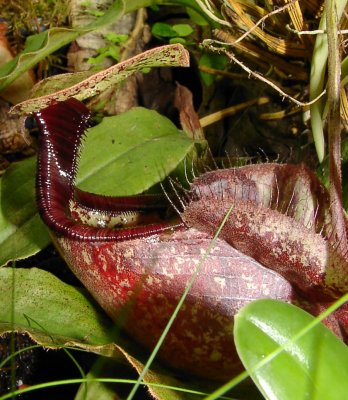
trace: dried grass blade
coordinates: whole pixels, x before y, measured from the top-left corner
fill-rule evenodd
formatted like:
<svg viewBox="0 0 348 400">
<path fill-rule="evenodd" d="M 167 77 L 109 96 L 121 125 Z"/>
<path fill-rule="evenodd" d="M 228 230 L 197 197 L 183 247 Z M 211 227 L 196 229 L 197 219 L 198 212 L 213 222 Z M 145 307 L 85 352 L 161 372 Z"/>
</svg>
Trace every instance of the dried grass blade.
<svg viewBox="0 0 348 400">
<path fill-rule="evenodd" d="M 241 29 L 245 29 L 250 30 L 251 35 L 254 35 L 263 41 L 269 48 L 271 50 L 282 55 L 293 57 L 300 57 L 302 58 L 307 56 L 307 52 L 306 49 L 302 43 L 295 43 L 292 41 L 277 38 L 263 31 L 263 30 L 256 26 L 254 20 L 253 22 L 246 13 L 244 5 L 234 0 L 229 0 L 230 5 L 232 9 L 226 8 L 226 12 Z"/>
</svg>

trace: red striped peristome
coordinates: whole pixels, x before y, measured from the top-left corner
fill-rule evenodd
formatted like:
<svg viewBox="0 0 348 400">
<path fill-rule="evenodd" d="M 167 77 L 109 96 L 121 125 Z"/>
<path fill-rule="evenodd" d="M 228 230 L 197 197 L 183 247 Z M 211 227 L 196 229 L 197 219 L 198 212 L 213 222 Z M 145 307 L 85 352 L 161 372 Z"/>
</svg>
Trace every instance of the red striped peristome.
<svg viewBox="0 0 348 400">
<path fill-rule="evenodd" d="M 42 217 L 51 230 L 55 244 L 75 274 L 117 325 L 121 325 L 134 339 L 150 351 L 155 346 L 193 274 L 200 270 L 158 354 L 161 360 L 181 373 L 219 380 L 229 379 L 242 369 L 233 341 L 233 323 L 235 314 L 246 304 L 259 298 L 272 298 L 296 304 L 314 315 L 318 315 L 348 289 L 348 253 L 342 253 L 333 234 L 333 221 L 329 194 L 313 173 L 303 165 L 275 164 L 269 163 L 212 171 L 195 178 L 189 190 L 179 199 L 182 223 L 159 222 L 121 229 L 101 228 L 88 225 L 88 212 L 96 212 L 114 214 L 125 212 L 155 212 L 168 206 L 161 196 L 144 196 L 116 198 L 100 196 L 75 189 L 74 182 L 81 139 L 88 124 L 89 110 L 76 100 L 71 99 L 63 103 L 56 103 L 36 114 L 41 133 L 37 183 L 38 203 Z M 324 321 L 341 339 L 348 338 L 348 304 Z M 80 220 L 68 206 L 75 201 L 84 211 L 86 218 Z M 217 240 L 212 243 L 212 239 L 231 207 L 232 211 Z"/>
<path fill-rule="evenodd" d="M 96 240 L 126 240 L 132 237 L 144 237 L 180 226 L 181 222 L 158 222 L 137 227 L 120 229 L 98 228 L 82 224 L 74 220 L 69 213 L 69 202 L 73 199 L 77 202 L 81 202 L 82 206 L 102 212 L 126 212 L 132 210 L 144 211 L 167 207 L 165 196 L 150 195 L 116 198 L 88 193 L 80 190 L 76 190 L 74 185 L 77 169 L 79 149 L 89 123 L 90 113 L 84 104 L 72 98 L 62 102 L 58 102 L 34 114 L 40 131 L 37 181 L 37 200 L 41 216 L 44 221 L 56 234 L 87 241 Z"/>
</svg>

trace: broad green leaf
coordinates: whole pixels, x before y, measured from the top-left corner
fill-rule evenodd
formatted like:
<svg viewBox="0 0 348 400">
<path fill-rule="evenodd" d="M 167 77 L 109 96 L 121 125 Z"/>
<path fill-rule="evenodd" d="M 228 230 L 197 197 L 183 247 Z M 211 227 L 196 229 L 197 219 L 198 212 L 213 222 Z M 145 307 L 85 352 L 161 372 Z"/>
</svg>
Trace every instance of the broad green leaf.
<svg viewBox="0 0 348 400">
<path fill-rule="evenodd" d="M 125 196 L 141 193 L 162 180 L 174 170 L 187 154 L 193 151 L 196 143 L 204 143 L 192 141 L 183 132 L 179 131 L 171 121 L 154 111 L 138 107 L 117 116 L 107 117 L 98 125 L 88 130 L 85 145 L 82 151 L 77 178 L 79 188 L 99 194 Z"/>
<path fill-rule="evenodd" d="M 16 329 L 27 331 L 37 343 L 47 347 L 61 346 L 71 342 L 91 350 L 99 346 L 107 345 L 113 342 L 113 325 L 96 303 L 89 297 L 85 291 L 62 282 L 52 274 L 36 268 L 29 269 L 1 268 L 0 273 L 0 290 L 1 294 L 0 301 L 0 332 L 11 330 L 11 325 Z"/>
<path fill-rule="evenodd" d="M 313 322 L 314 317 L 293 305 L 284 303 L 274 300 L 259 300 L 249 304 L 239 311 L 235 318 L 235 326 L 234 330 L 236 347 L 243 364 L 266 399 L 297 400 L 310 400 L 323 399 L 338 400 L 346 398 L 348 391 L 348 348 L 327 328 L 322 324 L 318 324 L 295 340 L 292 339 L 309 324 Z M 284 351 L 274 357 L 268 357 L 274 352 L 278 350 L 281 345 Z M 259 362 L 263 363 L 257 366 Z"/>
<path fill-rule="evenodd" d="M 0 66 L 0 91 L 8 84 L 3 85 L 3 81 L 4 77 L 12 72 L 18 62 L 21 55 L 25 55 L 26 53 L 30 53 L 35 52 L 41 48 L 47 40 L 47 36 L 49 31 L 43 31 L 43 32 L 29 36 L 26 40 L 25 47 L 21 54 L 15 57 L 15 58 Z"/>
<path fill-rule="evenodd" d="M 113 323 L 87 293 L 84 289 L 78 288 L 62 282 L 51 273 L 35 268 L 29 269 L 1 268 L 0 273 L 0 334 L 14 330 L 28 334 L 37 343 L 47 348 L 75 347 L 103 355 L 111 356 L 115 361 L 128 362 L 140 373 L 144 364 L 144 353 L 138 346 L 124 335 L 119 335 L 119 330 L 115 328 Z M 173 387 L 188 388 L 181 382 L 171 377 L 172 373 L 159 365 L 154 365 L 154 369 L 147 372 L 144 382 Z M 198 397 L 166 387 L 151 387 L 150 390 L 156 399 L 163 400 L 182 400 L 194 399 Z M 109 393 L 104 389 L 103 394 L 108 397 Z M 93 383 L 91 389 L 95 389 Z M 90 396 L 86 398 L 97 398 Z"/>
<path fill-rule="evenodd" d="M 50 239 L 46 228 L 40 219 L 37 210 L 35 199 L 35 184 L 36 158 L 33 157 L 21 162 L 13 164 L 0 179 L 0 197 L 1 201 L 0 214 L 0 267 L 12 260 L 25 258 L 36 253 L 50 243 Z"/>
</svg>

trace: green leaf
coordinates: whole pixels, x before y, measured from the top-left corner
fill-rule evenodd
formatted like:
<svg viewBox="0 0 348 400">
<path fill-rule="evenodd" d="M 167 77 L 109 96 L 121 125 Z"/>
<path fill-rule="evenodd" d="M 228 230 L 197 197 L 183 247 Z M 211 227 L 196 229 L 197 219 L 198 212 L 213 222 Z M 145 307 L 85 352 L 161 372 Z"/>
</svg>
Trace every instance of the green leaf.
<svg viewBox="0 0 348 400">
<path fill-rule="evenodd" d="M 200 59 L 199 61 L 199 65 L 203 65 L 212 68 L 220 70 L 223 70 L 226 66 L 228 62 L 227 58 L 224 54 L 208 53 L 204 53 Z M 206 72 L 200 71 L 200 75 L 204 84 L 209 87 L 214 81 L 216 77 L 215 75 Z"/>
<path fill-rule="evenodd" d="M 0 273 L 0 290 L 2 294 L 0 300 L 0 333 L 11 330 L 11 325 L 16 329 L 27 332 L 38 343 L 44 346 L 53 347 L 65 345 L 70 342 L 92 351 L 97 350 L 96 347 L 111 344 L 114 340 L 113 325 L 104 313 L 85 291 L 62 282 L 52 274 L 36 268 L 29 269 L 1 268 Z"/>
<path fill-rule="evenodd" d="M 114 388 L 109 384 L 97 380 L 98 378 L 109 377 L 116 377 L 119 373 L 119 368 L 117 369 L 117 364 L 111 359 L 103 357 L 97 360 L 97 361 L 87 375 L 88 382 L 81 384 L 79 389 L 74 399 L 75 400 L 114 400 L 119 399 L 116 392 L 116 387 Z"/>
<path fill-rule="evenodd" d="M 39 34 L 31 36 L 28 39 L 24 50 L 14 61 L 12 60 L 9 65 L 5 64 L 0 70 L 0 90 L 4 89 L 8 86 L 22 74 L 29 69 L 34 67 L 36 64 L 55 51 L 74 40 L 81 35 L 94 30 L 98 30 L 102 27 L 111 23 L 119 19 L 124 13 L 123 1 L 115 1 L 108 11 L 105 15 L 86 27 L 73 29 L 63 28 L 53 28 Z"/>
<path fill-rule="evenodd" d="M 188 153 L 192 152 L 198 143 L 188 138 L 183 132 L 179 131 L 171 121 L 154 111 L 138 107 L 117 116 L 107 117 L 98 125 L 88 130 L 84 147 L 82 151 L 77 176 L 77 184 L 81 189 L 104 195 L 125 196 L 141 193 L 162 180 L 173 171 Z"/>
<path fill-rule="evenodd" d="M 177 33 L 177 35 L 181 37 L 185 37 L 188 36 L 194 32 L 193 28 L 188 24 L 176 24 L 172 26 L 173 30 Z"/>
<path fill-rule="evenodd" d="M 40 33 L 29 36 L 26 40 L 25 47 L 21 54 L 22 55 L 39 50 L 44 44 L 47 39 L 48 30 Z M 18 62 L 20 56 L 18 54 L 18 56 L 6 63 L 0 66 L 0 83 L 2 78 L 9 74 L 15 67 L 17 62 Z M 1 85 L 0 87 L 0 91 L 2 89 Z"/>
<path fill-rule="evenodd" d="M 197 25 L 201 26 L 205 26 L 209 25 L 208 21 L 204 18 L 196 11 L 188 7 L 187 6 L 186 10 L 191 20 Z"/>
<path fill-rule="evenodd" d="M 170 43 L 178 43 L 185 44 L 185 40 L 181 38 L 188 36 L 194 32 L 193 28 L 188 24 L 178 24 L 172 25 L 162 22 L 158 22 L 152 25 L 152 34 L 156 37 L 160 39 L 167 39 L 171 38 Z"/>
<path fill-rule="evenodd" d="M 30 36 L 27 41 L 24 51 L 18 55 L 19 56 L 4 65 L 0 69 L 0 91 L 7 87 L 26 71 L 32 68 L 39 62 L 52 53 L 85 33 L 93 31 L 98 31 L 103 27 L 118 20 L 125 14 L 136 10 L 140 8 L 158 4 L 164 4 L 169 2 L 166 0 L 115 0 L 106 13 L 91 24 L 83 28 L 67 29 L 69 28 L 52 28 L 37 35 Z M 190 0 L 171 0 L 169 4 L 187 6 L 193 9 L 205 19 L 210 19 L 204 14 L 199 6 Z M 210 22 L 214 25 L 214 21 Z"/>
<path fill-rule="evenodd" d="M 152 33 L 155 37 L 160 38 L 165 38 L 176 37 L 177 35 L 177 33 L 170 24 L 165 23 L 161 22 L 156 22 L 158 23 L 153 24 L 152 29 Z"/>
<path fill-rule="evenodd" d="M 304 332 L 304 328 L 314 321 L 314 317 L 293 305 L 284 303 L 274 300 L 259 300 L 249 304 L 239 311 L 235 318 L 235 341 L 238 353 L 244 365 L 266 399 L 280 399 L 284 400 L 303 399 L 313 400 L 318 399 L 325 399 L 336 400 L 346 398 L 348 391 L 348 347 L 334 335 L 330 330 L 320 323 L 311 328 L 308 332 Z M 283 351 L 276 355 L 270 356 L 273 352 L 279 351 L 279 347 L 283 347 Z M 294 336 L 302 332 L 305 333 L 294 340 Z"/>
<path fill-rule="evenodd" d="M 49 244 L 50 240 L 47 229 L 40 219 L 37 210 L 35 199 L 35 182 L 36 158 L 32 157 L 19 163 L 12 164 L 5 174 L 0 180 L 0 196 L 1 200 L 0 219 L 0 267 L 12 260 L 25 258 L 34 254 Z"/>
<path fill-rule="evenodd" d="M 179 44 L 186 45 L 188 44 L 186 40 L 186 39 L 180 37 L 177 37 L 169 39 L 169 43 L 172 44 Z"/>
<path fill-rule="evenodd" d="M 106 33 L 104 36 L 107 40 L 115 44 L 118 44 L 123 43 L 127 40 L 129 36 L 124 34 L 118 34 L 114 32 L 108 32 L 110 33 Z"/>
<path fill-rule="evenodd" d="M 4 89 L 8 86 L 22 74 L 29 69 L 33 68 L 36 64 L 55 51 L 74 40 L 85 33 L 99 30 L 105 26 L 115 22 L 122 17 L 125 13 L 130 12 L 142 7 L 146 7 L 152 0 L 127 0 L 127 3 L 123 0 L 115 0 L 104 15 L 86 27 L 70 29 L 66 28 L 52 28 L 39 34 L 30 36 L 27 40 L 24 51 L 18 55 L 18 57 L 6 64 L 0 68 L 0 91 Z"/>
<path fill-rule="evenodd" d="M 1 268 L 0 273 L 0 335 L 14 330 L 22 333 L 26 333 L 37 343 L 47 348 L 75 347 L 113 358 L 113 362 L 122 362 L 126 361 L 140 373 L 144 367 L 144 354 L 142 349 L 132 341 L 127 338 L 125 334 L 119 335 L 119 329 L 115 329 L 114 324 L 88 294 L 85 290 L 64 283 L 50 273 L 36 268 L 29 269 Z M 172 373 L 161 366 L 153 365 L 154 369 L 147 372 L 143 382 L 154 383 L 160 386 L 148 388 L 157 400 L 181 400 L 196 399 L 197 397 L 188 393 L 176 391 L 173 387 L 178 387 L 187 390 L 187 382 L 183 383 L 172 377 Z M 95 390 L 104 386 L 95 382 L 87 385 L 92 392 L 88 394 L 88 398 L 100 398 L 99 391 L 97 397 L 92 396 Z M 110 392 L 104 387 L 102 393 L 105 399 L 110 398 Z M 77 398 L 85 393 L 83 387 Z M 173 388 L 161 387 L 161 385 L 168 385 Z"/>
<path fill-rule="evenodd" d="M 40 39 L 43 39 L 39 45 L 30 46 L 28 42 L 23 52 L 16 58 L 3 66 L 0 70 L 0 91 L 6 88 L 22 74 L 26 71 L 34 67 L 36 64 L 47 56 L 78 37 L 82 33 L 78 30 L 74 30 L 65 28 L 53 28 L 48 31 L 41 33 Z"/>
</svg>

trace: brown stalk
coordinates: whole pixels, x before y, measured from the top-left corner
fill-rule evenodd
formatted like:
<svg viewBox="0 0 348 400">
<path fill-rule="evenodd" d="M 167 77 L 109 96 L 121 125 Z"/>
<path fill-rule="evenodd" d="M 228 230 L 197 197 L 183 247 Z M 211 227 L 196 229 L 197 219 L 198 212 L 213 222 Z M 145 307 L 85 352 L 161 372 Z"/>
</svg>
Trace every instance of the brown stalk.
<svg viewBox="0 0 348 400">
<path fill-rule="evenodd" d="M 340 53 L 338 37 L 338 25 L 336 8 L 334 0 L 326 0 L 325 3 L 327 27 L 328 45 L 328 79 L 327 83 L 328 105 L 329 110 L 328 115 L 328 134 L 330 169 L 330 196 L 332 212 L 332 218 L 334 222 L 332 229 L 333 238 L 342 254 L 346 254 L 348 250 L 346 226 L 344 216 L 342 194 L 341 148 L 340 87 L 341 66 L 340 65 Z"/>
</svg>

